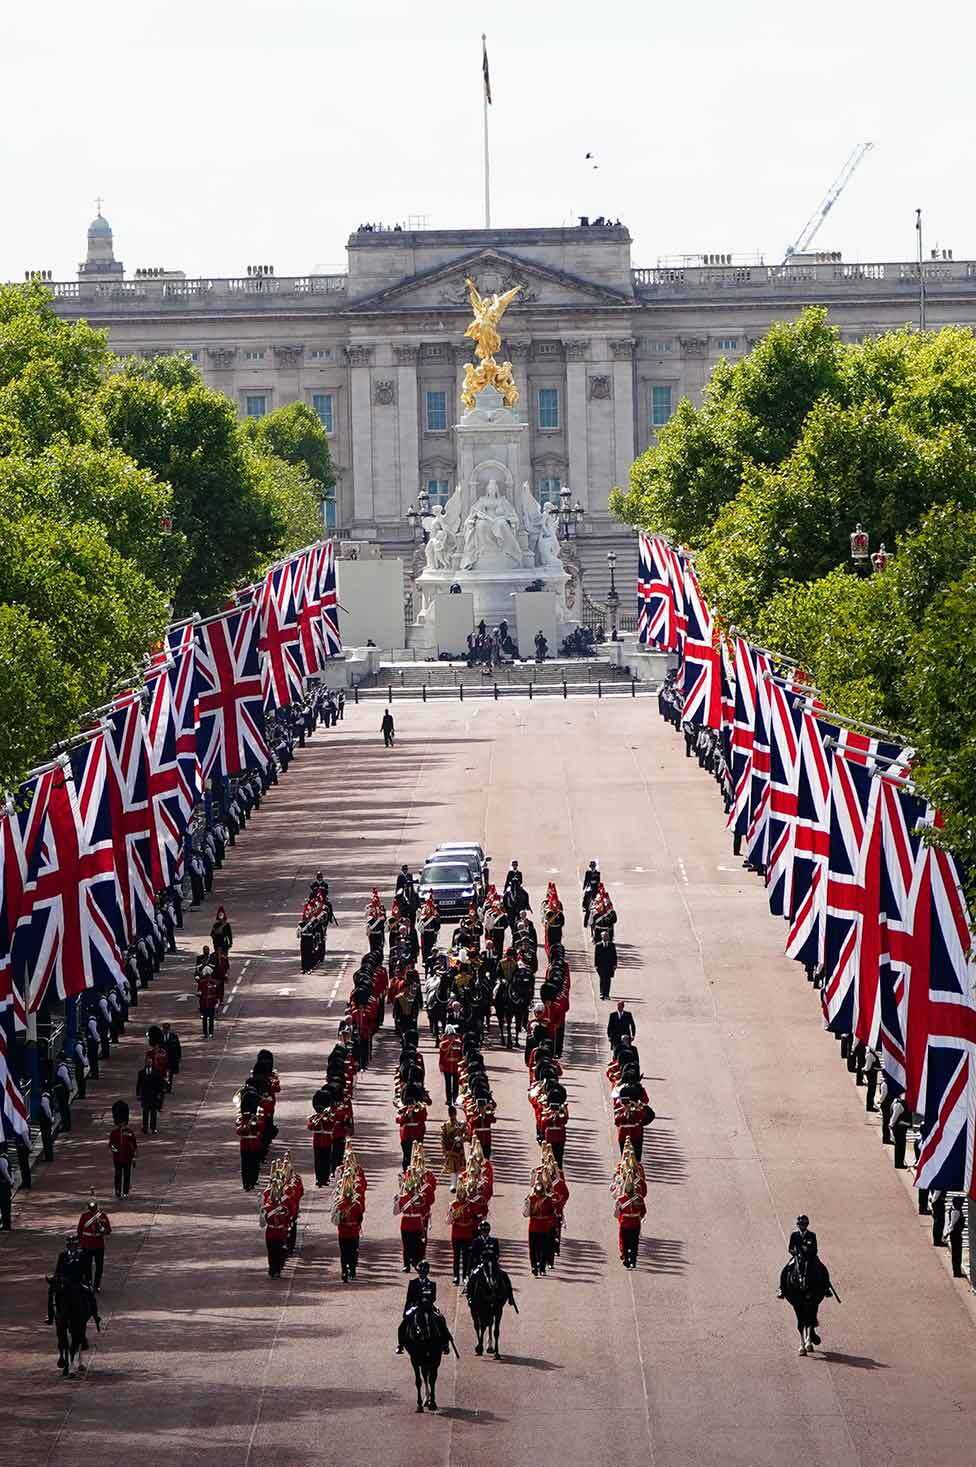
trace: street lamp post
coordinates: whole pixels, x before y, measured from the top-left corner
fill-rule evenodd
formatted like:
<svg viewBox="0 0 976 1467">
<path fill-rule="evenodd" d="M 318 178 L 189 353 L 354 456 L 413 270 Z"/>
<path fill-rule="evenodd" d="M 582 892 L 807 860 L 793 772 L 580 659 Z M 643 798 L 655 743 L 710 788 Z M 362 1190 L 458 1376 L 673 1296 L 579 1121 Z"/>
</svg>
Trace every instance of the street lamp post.
<svg viewBox="0 0 976 1467">
<path fill-rule="evenodd" d="M 618 640 L 618 616 L 620 597 L 615 584 L 615 574 L 616 552 L 612 549 L 607 552 L 607 558 L 610 575 L 610 587 L 607 597 L 607 605 L 610 618 L 611 633 L 610 640 L 614 642 Z"/>
<path fill-rule="evenodd" d="M 869 563 L 869 537 L 868 532 L 864 530 L 859 521 L 850 535 L 850 556 L 856 570 L 861 574 L 867 570 Z"/>
<path fill-rule="evenodd" d="M 426 490 L 422 488 L 419 493 L 416 508 L 412 503 L 408 508 L 405 516 L 410 524 L 414 540 L 416 540 L 418 529 L 422 532 L 423 540 L 425 544 L 428 537 L 426 531 L 423 527 L 423 521 L 430 515 L 430 499 Z"/>
<path fill-rule="evenodd" d="M 559 504 L 557 530 L 558 538 L 563 541 L 568 541 L 576 538 L 577 527 L 584 515 L 584 510 L 578 500 L 571 506 L 572 495 L 569 486 L 562 485 L 559 490 Z"/>
</svg>

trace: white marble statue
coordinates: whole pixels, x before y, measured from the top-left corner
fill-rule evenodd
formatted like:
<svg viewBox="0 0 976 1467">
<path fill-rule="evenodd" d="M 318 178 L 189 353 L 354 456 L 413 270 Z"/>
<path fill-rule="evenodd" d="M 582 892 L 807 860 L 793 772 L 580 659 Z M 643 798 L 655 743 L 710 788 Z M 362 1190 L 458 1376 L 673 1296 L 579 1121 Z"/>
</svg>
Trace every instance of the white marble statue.
<svg viewBox="0 0 976 1467">
<path fill-rule="evenodd" d="M 512 503 L 499 493 L 497 479 L 491 478 L 488 483 L 485 493 L 475 501 L 464 523 L 464 546 L 460 564 L 462 570 L 473 571 L 481 561 L 507 562 L 513 567 L 522 567 L 522 551 L 518 541 L 519 517 Z"/>
<path fill-rule="evenodd" d="M 531 491 L 529 484 L 526 480 L 522 485 L 518 495 L 517 506 L 520 514 L 522 525 L 530 537 L 530 541 L 535 539 L 542 526 L 542 513 L 540 504 Z"/>
<path fill-rule="evenodd" d="M 457 546 L 457 538 L 449 528 L 442 506 L 435 506 L 430 516 L 423 518 L 423 526 L 428 535 L 427 543 L 425 548 L 426 568 L 435 571 L 449 570 L 453 569 L 453 556 Z"/>
<path fill-rule="evenodd" d="M 542 522 L 536 548 L 536 563 L 541 568 L 562 568 L 561 552 L 558 536 L 558 510 L 554 504 L 546 503 L 542 512 Z"/>
</svg>

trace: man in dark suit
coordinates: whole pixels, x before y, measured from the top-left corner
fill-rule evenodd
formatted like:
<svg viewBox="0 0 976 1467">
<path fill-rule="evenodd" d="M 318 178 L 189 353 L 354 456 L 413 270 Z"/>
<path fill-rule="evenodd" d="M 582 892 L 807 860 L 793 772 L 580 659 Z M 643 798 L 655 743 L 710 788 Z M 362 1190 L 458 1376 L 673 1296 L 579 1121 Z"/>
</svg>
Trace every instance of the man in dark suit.
<svg viewBox="0 0 976 1467">
<path fill-rule="evenodd" d="M 611 984 L 618 962 L 617 950 L 609 931 L 603 930 L 594 948 L 594 965 L 599 978 L 601 1000 L 609 1000 Z"/>
<path fill-rule="evenodd" d="M 158 1123 L 158 1113 L 163 1097 L 164 1079 L 150 1059 L 137 1075 L 136 1095 L 142 1106 L 142 1129 L 144 1134 L 150 1132 L 156 1135 Z"/>
<path fill-rule="evenodd" d="M 632 1014 L 625 1007 L 624 1000 L 619 1000 L 616 1009 L 609 1017 L 607 1028 L 607 1035 L 611 1049 L 615 1049 L 625 1036 L 631 1040 L 636 1036 L 636 1025 Z"/>
</svg>

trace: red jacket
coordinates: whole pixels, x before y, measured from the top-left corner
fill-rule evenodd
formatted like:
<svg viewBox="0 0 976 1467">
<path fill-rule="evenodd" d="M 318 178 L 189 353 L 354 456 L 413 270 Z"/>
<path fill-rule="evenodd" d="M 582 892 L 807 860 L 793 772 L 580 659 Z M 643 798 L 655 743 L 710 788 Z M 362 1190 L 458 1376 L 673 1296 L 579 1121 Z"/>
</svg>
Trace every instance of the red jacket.
<svg viewBox="0 0 976 1467">
<path fill-rule="evenodd" d="M 442 1073 L 457 1074 L 463 1048 L 462 1039 L 457 1035 L 446 1035 L 441 1041 L 439 1047 L 439 1068 Z"/>
<path fill-rule="evenodd" d="M 242 1152 L 259 1152 L 262 1147 L 262 1124 L 258 1117 L 249 1114 L 240 1116 L 236 1124 L 236 1132 L 240 1140 L 240 1148 Z"/>
<path fill-rule="evenodd" d="M 401 1142 L 423 1140 L 425 1134 L 427 1111 L 425 1106 L 416 1103 L 412 1103 L 398 1110 L 397 1117 Z"/>
<path fill-rule="evenodd" d="M 479 1214 L 476 1208 L 467 1200 L 453 1202 L 450 1207 L 448 1215 L 451 1226 L 451 1233 L 452 1241 L 470 1241 L 474 1236 L 479 1218 Z"/>
<path fill-rule="evenodd" d="M 168 1055 L 164 1046 L 158 1045 L 147 1048 L 144 1059 L 144 1066 L 151 1063 L 154 1067 L 164 1078 L 167 1074 L 169 1067 Z"/>
<path fill-rule="evenodd" d="M 110 1148 L 115 1162 L 122 1164 L 130 1163 L 136 1157 L 137 1147 L 136 1137 L 127 1125 L 116 1127 L 110 1132 L 109 1141 Z"/>
<path fill-rule="evenodd" d="M 341 1199 L 336 1203 L 335 1212 L 338 1219 L 336 1223 L 338 1239 L 358 1238 L 360 1236 L 364 1214 L 364 1208 L 362 1202 L 357 1198 L 351 1199 Z"/>
<path fill-rule="evenodd" d="M 401 1198 L 399 1210 L 401 1232 L 423 1232 L 426 1226 L 429 1213 L 429 1206 L 425 1195 L 422 1191 L 413 1193 Z"/>
<path fill-rule="evenodd" d="M 287 1241 L 291 1225 L 292 1217 L 290 1210 L 283 1200 L 264 1210 L 265 1236 L 267 1241 Z"/>
<path fill-rule="evenodd" d="M 639 1229 L 641 1221 L 646 1213 L 646 1205 L 642 1197 L 636 1195 L 632 1197 L 623 1197 L 617 1201 L 615 1209 L 621 1231 Z"/>
<path fill-rule="evenodd" d="M 528 1230 L 530 1234 L 537 1233 L 548 1233 L 554 1228 L 556 1220 L 556 1209 L 553 1199 L 547 1195 L 537 1196 L 533 1193 L 528 1200 L 529 1207 L 528 1216 Z"/>
<path fill-rule="evenodd" d="M 332 1108 L 321 1112 L 316 1112 L 308 1118 L 306 1125 L 308 1130 L 312 1132 L 313 1150 L 330 1150 L 333 1144 L 334 1132 L 334 1113 Z"/>
<path fill-rule="evenodd" d="M 216 1007 L 220 997 L 221 988 L 216 978 L 203 975 L 197 980 L 197 988 L 200 1011 L 202 1012 Z"/>
<path fill-rule="evenodd" d="M 86 1251 L 96 1251 L 104 1248 L 104 1238 L 111 1233 L 111 1226 L 108 1216 L 100 1209 L 89 1207 L 81 1215 L 77 1227 L 81 1248 Z"/>
</svg>

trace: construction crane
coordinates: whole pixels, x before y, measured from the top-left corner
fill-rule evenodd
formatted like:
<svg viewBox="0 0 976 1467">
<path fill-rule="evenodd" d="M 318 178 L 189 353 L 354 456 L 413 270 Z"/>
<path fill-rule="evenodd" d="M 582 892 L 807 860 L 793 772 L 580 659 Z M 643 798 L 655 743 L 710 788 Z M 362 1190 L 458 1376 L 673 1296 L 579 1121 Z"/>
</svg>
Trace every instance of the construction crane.
<svg viewBox="0 0 976 1467">
<path fill-rule="evenodd" d="M 874 146 L 872 142 L 868 141 L 856 145 L 847 159 L 840 173 L 828 191 L 824 199 L 810 217 L 794 243 L 788 246 L 785 253 L 784 264 L 788 262 L 793 255 L 804 253 L 811 245 L 826 217 L 846 187 L 857 168 L 867 154 Z"/>
</svg>

